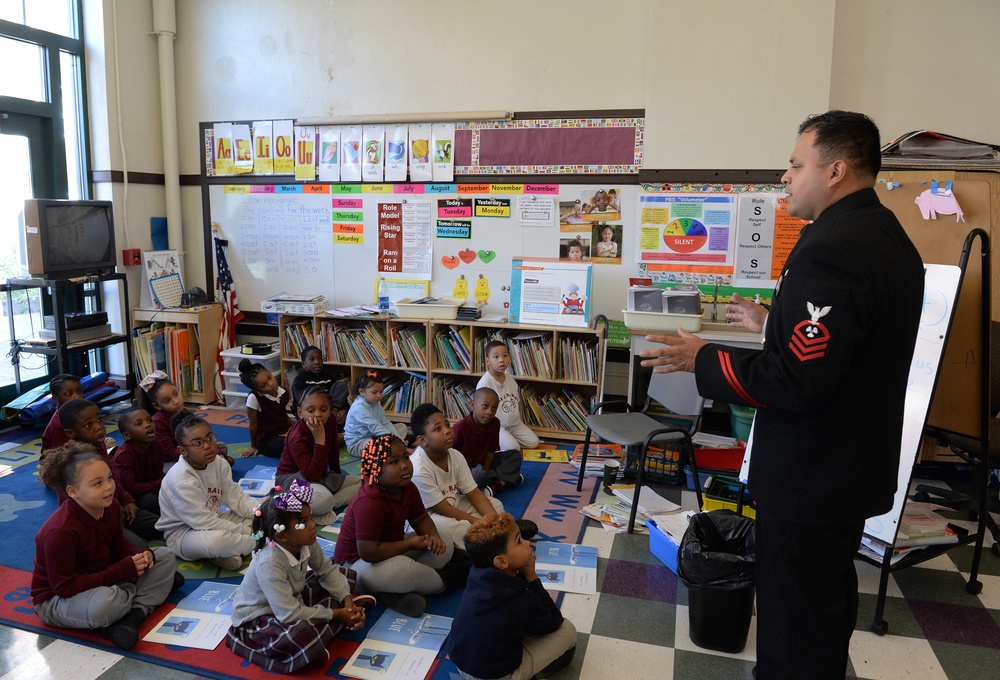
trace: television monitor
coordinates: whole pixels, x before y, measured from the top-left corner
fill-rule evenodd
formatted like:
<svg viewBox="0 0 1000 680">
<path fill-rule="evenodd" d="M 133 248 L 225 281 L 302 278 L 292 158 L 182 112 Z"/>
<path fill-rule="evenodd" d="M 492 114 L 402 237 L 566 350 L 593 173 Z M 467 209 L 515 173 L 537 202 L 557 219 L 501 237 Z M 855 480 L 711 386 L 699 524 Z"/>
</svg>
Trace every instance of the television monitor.
<svg viewBox="0 0 1000 680">
<path fill-rule="evenodd" d="M 24 222 L 24 234 L 28 273 L 33 277 L 56 278 L 95 274 L 115 269 L 117 262 L 112 202 L 105 201 L 39 199 L 29 199 L 25 201 Z"/>
</svg>

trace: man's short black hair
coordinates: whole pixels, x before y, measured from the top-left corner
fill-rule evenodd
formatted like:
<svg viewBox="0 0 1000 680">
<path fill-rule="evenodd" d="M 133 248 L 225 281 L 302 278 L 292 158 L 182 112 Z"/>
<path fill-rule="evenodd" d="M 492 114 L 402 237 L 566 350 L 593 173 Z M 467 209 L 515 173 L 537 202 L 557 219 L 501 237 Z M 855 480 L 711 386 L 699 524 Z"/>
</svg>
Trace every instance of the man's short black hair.
<svg viewBox="0 0 1000 680">
<path fill-rule="evenodd" d="M 874 121 L 864 114 L 839 110 L 831 110 L 826 113 L 810 116 L 799 126 L 798 134 L 815 131 L 814 146 L 819 150 L 821 162 L 825 165 L 837 160 L 844 160 L 857 174 L 874 180 L 881 168 L 880 133 Z"/>
<path fill-rule="evenodd" d="M 428 419 L 436 413 L 441 413 L 440 409 L 432 403 L 425 403 L 416 407 L 411 414 L 410 426 L 414 436 L 418 436 L 423 435 Z"/>
</svg>

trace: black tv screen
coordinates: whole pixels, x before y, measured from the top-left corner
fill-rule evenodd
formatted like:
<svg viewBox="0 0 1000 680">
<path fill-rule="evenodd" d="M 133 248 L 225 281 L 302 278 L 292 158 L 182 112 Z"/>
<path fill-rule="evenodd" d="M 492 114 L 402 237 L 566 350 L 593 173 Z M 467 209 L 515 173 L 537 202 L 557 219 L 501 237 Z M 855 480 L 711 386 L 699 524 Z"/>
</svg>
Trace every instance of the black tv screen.
<svg viewBox="0 0 1000 680">
<path fill-rule="evenodd" d="M 108 201 L 29 199 L 25 201 L 25 246 L 28 272 L 33 276 L 75 276 L 114 270 L 117 263 L 112 203 Z"/>
</svg>

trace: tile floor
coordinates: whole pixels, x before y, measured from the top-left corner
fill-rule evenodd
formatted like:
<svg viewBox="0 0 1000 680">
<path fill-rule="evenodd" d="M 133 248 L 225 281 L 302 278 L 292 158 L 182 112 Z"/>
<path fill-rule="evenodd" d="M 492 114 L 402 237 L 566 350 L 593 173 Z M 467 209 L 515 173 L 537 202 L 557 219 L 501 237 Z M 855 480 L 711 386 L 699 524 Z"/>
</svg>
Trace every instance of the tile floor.
<svg viewBox="0 0 1000 680">
<path fill-rule="evenodd" d="M 754 662 L 755 622 L 751 624 L 747 647 L 739 654 L 716 653 L 696 647 L 689 639 L 687 591 L 674 574 L 649 553 L 647 535 L 608 534 L 592 521 L 585 532 L 584 543 L 600 548 L 598 596 L 564 595 L 561 608 L 579 629 L 578 651 L 571 666 L 558 675 L 559 680 L 603 680 L 612 678 L 749 679 Z M 964 591 L 973 548 L 963 546 L 915 567 L 893 573 L 890 579 L 885 617 L 889 624 L 889 634 L 880 638 L 869 631 L 878 587 L 878 569 L 858 561 L 861 598 L 859 620 L 851 645 L 850 676 L 862 679 L 978 680 L 1000 677 L 1000 559 L 985 551 L 981 568 L 982 593 L 975 597 Z M 0 680 L 28 679 L 112 680 L 137 677 L 175 679 L 200 677 L 66 642 L 0 626 Z M 661 494 L 692 508 L 694 493 L 663 486 Z"/>
</svg>

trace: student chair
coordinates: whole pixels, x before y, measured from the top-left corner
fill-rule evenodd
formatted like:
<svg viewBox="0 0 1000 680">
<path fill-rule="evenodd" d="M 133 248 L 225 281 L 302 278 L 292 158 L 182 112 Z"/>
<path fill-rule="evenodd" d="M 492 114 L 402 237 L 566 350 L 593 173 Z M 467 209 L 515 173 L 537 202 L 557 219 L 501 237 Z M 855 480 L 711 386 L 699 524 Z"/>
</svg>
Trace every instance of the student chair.
<svg viewBox="0 0 1000 680">
<path fill-rule="evenodd" d="M 940 445 L 947 446 L 959 457 L 973 466 L 971 490 L 969 494 L 931 485 L 916 485 L 914 500 L 921 502 L 930 500 L 951 506 L 968 504 L 970 516 L 975 516 L 982 512 L 986 512 L 986 526 L 993 538 L 992 553 L 1000 558 L 1000 527 L 989 511 L 1000 512 L 997 490 L 991 490 L 985 507 L 981 507 L 975 491 L 981 488 L 980 465 L 982 454 L 981 439 L 931 427 L 927 427 L 925 432 L 936 439 Z M 1000 403 L 1000 322 L 991 321 L 990 376 L 989 395 L 990 413 L 988 443 L 988 466 L 991 470 L 1000 468 Z"/>
<path fill-rule="evenodd" d="M 647 451 L 650 444 L 661 445 L 683 443 L 677 469 L 683 470 L 684 454 L 692 451 L 691 437 L 697 430 L 705 400 L 698 392 L 694 374 L 684 372 L 662 373 L 652 372 L 645 404 L 638 412 L 629 402 L 622 400 L 608 400 L 595 404 L 586 420 L 587 428 L 576 491 L 581 491 L 592 434 L 602 441 L 627 447 L 639 445 L 638 469 L 633 500 L 627 532 L 633 533 L 640 493 L 644 478 Z M 689 419 L 688 427 L 667 426 L 647 415 L 651 400 L 655 400 L 681 419 Z M 624 406 L 626 412 L 603 413 L 602 409 L 612 405 Z M 700 485 L 697 480 L 694 485 L 699 509 L 703 506 Z M 689 455 L 694 480 L 699 479 L 694 455 Z"/>
</svg>

